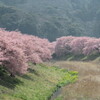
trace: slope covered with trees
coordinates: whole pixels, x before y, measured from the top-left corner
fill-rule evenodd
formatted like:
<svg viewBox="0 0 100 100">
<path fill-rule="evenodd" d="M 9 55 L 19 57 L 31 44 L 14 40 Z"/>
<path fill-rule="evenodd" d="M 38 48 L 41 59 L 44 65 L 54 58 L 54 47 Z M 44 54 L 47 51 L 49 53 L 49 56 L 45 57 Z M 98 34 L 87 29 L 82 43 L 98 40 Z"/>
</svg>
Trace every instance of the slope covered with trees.
<svg viewBox="0 0 100 100">
<path fill-rule="evenodd" d="M 16 0 L 18 1 L 12 0 L 0 0 L 0 27 L 5 28 L 8 30 L 14 30 L 18 29 L 19 30 L 23 33 L 32 34 L 40 37 L 44 37 L 50 39 L 48 40 L 52 41 L 59 37 L 64 36 L 72 35 L 75 36 L 89 36 L 100 37 L 100 26 L 99 22 L 100 18 L 100 0 L 59 0 L 51 0 L 53 1 L 47 0 Z"/>
</svg>

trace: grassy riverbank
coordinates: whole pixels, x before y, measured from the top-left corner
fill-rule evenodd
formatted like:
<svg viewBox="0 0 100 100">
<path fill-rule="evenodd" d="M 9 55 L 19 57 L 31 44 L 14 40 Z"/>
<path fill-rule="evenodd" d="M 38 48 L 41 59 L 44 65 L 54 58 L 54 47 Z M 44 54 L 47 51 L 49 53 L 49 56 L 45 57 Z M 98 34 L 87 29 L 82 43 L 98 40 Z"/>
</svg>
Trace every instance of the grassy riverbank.
<svg viewBox="0 0 100 100">
<path fill-rule="evenodd" d="M 61 93 L 55 100 L 100 100 L 100 60 L 99 58 L 94 61 L 92 62 L 87 62 L 71 61 L 59 61 L 54 63 L 53 65 L 56 65 L 62 68 L 67 69 L 72 71 L 73 70 L 78 72 L 79 73 L 78 80 L 75 84 L 66 85 L 66 86 L 62 88 Z"/>
<path fill-rule="evenodd" d="M 30 68 L 28 73 L 26 75 L 20 76 L 16 76 L 16 78 L 12 78 L 10 77 L 6 74 L 0 76 L 0 100 L 48 100 L 55 91 L 60 87 L 64 85 L 69 83 L 73 83 L 77 78 L 77 72 L 74 72 L 70 71 L 70 72 L 64 69 L 55 67 L 54 66 L 52 67 L 44 65 L 43 64 L 34 66 L 31 63 L 31 68 Z"/>
</svg>

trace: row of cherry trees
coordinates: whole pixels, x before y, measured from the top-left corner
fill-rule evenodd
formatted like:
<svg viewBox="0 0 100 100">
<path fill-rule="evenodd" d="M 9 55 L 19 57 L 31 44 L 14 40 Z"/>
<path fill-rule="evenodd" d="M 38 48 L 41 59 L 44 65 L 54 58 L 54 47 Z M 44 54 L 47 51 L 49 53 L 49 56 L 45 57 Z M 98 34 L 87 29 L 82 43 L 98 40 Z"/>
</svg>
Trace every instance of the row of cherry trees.
<svg viewBox="0 0 100 100">
<path fill-rule="evenodd" d="M 11 31 L 11 32 L 3 30 L 4 29 L 0 29 L 0 63 L 4 68 L 5 66 L 6 70 L 10 72 L 10 73 L 14 75 L 17 74 L 23 74 L 27 72 L 28 66 L 28 62 L 32 62 L 36 64 L 37 63 L 42 63 L 42 62 L 50 59 L 52 58 L 51 54 L 52 55 L 54 51 L 54 47 L 53 47 L 52 43 L 50 43 L 47 39 L 43 39 L 30 35 L 26 35 L 26 34 L 24 35 L 19 32 Z"/>
<path fill-rule="evenodd" d="M 70 36 L 58 38 L 55 42 L 50 43 L 47 39 L 42 39 L 38 37 L 30 35 L 28 35 L 24 34 L 24 35 L 19 32 L 14 31 L 8 32 L 10 31 L 5 31 L 4 29 L 0 29 L 0 64 L 9 72 L 14 75 L 17 74 L 22 74 L 26 73 L 28 68 L 29 68 L 28 63 L 31 62 L 35 64 L 40 63 L 41 63 L 48 60 L 52 58 L 52 54 L 55 53 L 58 57 L 62 56 L 72 53 L 70 54 L 81 55 L 79 54 L 89 55 L 100 52 L 100 39 L 87 37 L 76 37 Z"/>
<path fill-rule="evenodd" d="M 56 41 L 55 52 L 57 56 L 63 56 L 70 53 L 72 54 L 79 55 L 81 54 L 86 55 L 90 55 L 95 53 L 99 53 L 100 51 L 100 38 L 94 38 L 90 37 L 92 38 L 88 37 L 78 37 L 69 36 L 65 37 L 62 37 L 57 39 Z"/>
</svg>

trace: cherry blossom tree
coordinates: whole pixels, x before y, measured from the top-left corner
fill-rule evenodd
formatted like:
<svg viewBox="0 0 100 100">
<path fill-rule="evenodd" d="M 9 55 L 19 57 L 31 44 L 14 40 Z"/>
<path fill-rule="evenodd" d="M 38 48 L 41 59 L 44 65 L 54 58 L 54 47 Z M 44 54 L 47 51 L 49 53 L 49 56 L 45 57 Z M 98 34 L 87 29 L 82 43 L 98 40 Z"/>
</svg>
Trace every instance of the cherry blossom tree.
<svg viewBox="0 0 100 100">
<path fill-rule="evenodd" d="M 83 54 L 83 50 L 85 46 L 85 43 L 91 38 L 87 37 L 75 37 L 71 42 L 70 44 L 71 50 L 72 53 L 78 55 Z"/>
<path fill-rule="evenodd" d="M 93 54 L 98 53 L 100 52 L 100 39 L 92 38 L 88 40 L 85 44 L 85 48 L 83 50 L 83 54 L 85 55 L 89 55 Z"/>
<path fill-rule="evenodd" d="M 71 41 L 76 37 L 70 36 L 66 37 L 63 37 L 59 38 L 56 40 L 55 53 L 57 56 L 61 56 L 67 54 L 71 52 L 71 48 L 70 45 Z"/>
<path fill-rule="evenodd" d="M 100 51 L 100 38 L 86 37 L 79 37 L 65 36 L 67 37 L 63 37 L 59 38 L 56 40 L 55 53 L 57 56 L 65 56 L 69 54 L 70 53 L 76 55 L 81 55 L 79 54 L 88 55 L 96 53 L 99 53 Z"/>
<path fill-rule="evenodd" d="M 42 63 L 44 61 L 48 60 L 52 58 L 52 56 L 51 56 L 53 52 L 52 51 L 50 48 L 52 48 L 51 43 L 46 39 L 42 39 L 35 36 L 29 35 L 24 34 L 24 35 L 19 32 L 11 31 L 11 32 L 3 30 L 5 29 L 0 29 L 0 64 L 4 66 L 7 70 L 9 72 L 14 75 L 17 74 L 23 74 L 28 71 L 27 70 L 29 66 L 28 67 L 28 62 L 38 63 Z"/>
</svg>

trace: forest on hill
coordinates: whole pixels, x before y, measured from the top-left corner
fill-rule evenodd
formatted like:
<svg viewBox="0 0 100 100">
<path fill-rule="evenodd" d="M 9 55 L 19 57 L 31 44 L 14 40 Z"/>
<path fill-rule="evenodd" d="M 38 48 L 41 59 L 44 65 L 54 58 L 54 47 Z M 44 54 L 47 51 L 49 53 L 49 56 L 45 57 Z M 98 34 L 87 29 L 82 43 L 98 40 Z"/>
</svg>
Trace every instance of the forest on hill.
<svg viewBox="0 0 100 100">
<path fill-rule="evenodd" d="M 100 0 L 58 0 L 0 0 L 0 27 L 2 28 L 6 28 L 6 30 L 10 30 L 10 31 L 14 30 L 18 30 L 22 32 L 23 33 L 31 34 L 43 38 L 47 38 L 51 41 L 57 40 L 55 39 L 62 36 L 69 36 L 67 35 L 78 36 L 83 36 L 100 37 L 100 8 L 99 3 L 100 5 Z"/>
</svg>

